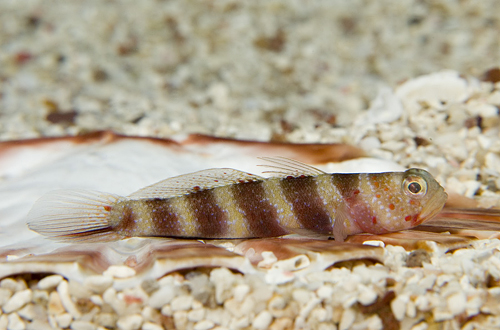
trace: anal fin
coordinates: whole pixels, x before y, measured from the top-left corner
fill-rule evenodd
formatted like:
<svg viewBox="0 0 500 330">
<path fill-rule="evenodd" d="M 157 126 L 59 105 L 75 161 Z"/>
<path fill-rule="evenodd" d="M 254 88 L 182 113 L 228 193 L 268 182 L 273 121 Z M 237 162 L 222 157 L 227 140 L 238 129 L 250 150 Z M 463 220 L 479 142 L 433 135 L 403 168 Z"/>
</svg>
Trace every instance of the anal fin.
<svg viewBox="0 0 500 330">
<path fill-rule="evenodd" d="M 333 233 L 332 233 L 335 241 L 339 242 L 343 242 L 346 238 L 348 236 L 347 233 L 346 227 L 345 225 L 348 220 L 349 222 L 349 218 L 345 209 L 345 205 L 341 206 L 339 206 L 336 211 L 335 216 L 333 228 Z"/>
</svg>

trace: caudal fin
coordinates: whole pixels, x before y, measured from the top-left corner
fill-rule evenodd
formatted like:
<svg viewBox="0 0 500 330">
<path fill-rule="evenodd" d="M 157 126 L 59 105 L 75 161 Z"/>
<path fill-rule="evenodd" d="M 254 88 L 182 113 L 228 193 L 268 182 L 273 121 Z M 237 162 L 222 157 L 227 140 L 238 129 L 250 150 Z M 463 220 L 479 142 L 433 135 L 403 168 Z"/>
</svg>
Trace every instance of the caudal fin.
<svg viewBox="0 0 500 330">
<path fill-rule="evenodd" d="M 123 237 L 113 232 L 109 220 L 110 213 L 113 206 L 121 196 L 94 191 L 78 190 L 58 190 L 49 193 L 37 200 L 28 215 L 27 220 L 28 227 L 32 230 L 48 238 L 60 241 L 75 242 L 101 242 L 115 240 Z"/>
</svg>

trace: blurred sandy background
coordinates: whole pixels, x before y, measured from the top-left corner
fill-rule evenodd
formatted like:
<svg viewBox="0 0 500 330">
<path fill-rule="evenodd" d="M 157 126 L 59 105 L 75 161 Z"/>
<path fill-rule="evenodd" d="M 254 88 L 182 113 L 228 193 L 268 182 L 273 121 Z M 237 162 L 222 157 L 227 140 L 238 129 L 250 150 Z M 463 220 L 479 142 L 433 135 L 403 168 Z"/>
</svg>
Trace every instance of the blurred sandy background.
<svg viewBox="0 0 500 330">
<path fill-rule="evenodd" d="M 467 1 L 434 0 L 430 1 L 295 1 L 287 0 L 265 1 L 153 1 L 100 0 L 36 1 L 0 0 L 0 140 L 72 134 L 108 128 L 126 134 L 165 136 L 178 133 L 196 132 L 221 136 L 260 140 L 334 142 L 340 139 L 334 132 L 336 127 L 349 125 L 357 113 L 367 108 L 381 86 L 394 87 L 397 83 L 419 75 L 445 69 L 454 69 L 464 74 L 477 76 L 500 63 L 500 2 L 495 0 Z"/>
</svg>

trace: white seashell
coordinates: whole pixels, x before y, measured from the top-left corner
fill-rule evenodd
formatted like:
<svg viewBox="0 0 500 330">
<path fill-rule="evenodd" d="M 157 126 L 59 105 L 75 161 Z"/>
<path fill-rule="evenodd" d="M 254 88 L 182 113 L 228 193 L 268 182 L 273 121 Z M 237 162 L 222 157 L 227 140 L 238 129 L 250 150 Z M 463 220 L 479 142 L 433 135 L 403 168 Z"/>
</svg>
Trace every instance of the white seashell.
<svg viewBox="0 0 500 330">
<path fill-rule="evenodd" d="M 369 109 L 356 120 L 355 124 L 356 126 L 380 124 L 381 123 L 391 123 L 399 119 L 403 112 L 403 106 L 399 97 L 395 95 L 392 89 L 388 87 L 382 87 L 380 90 L 376 98 L 371 103 Z"/>
<path fill-rule="evenodd" d="M 473 92 L 479 89 L 479 82 L 476 80 L 467 80 L 461 77 L 458 72 L 452 71 L 443 71 L 418 77 L 408 81 L 396 88 L 395 94 L 404 104 L 405 109 L 411 113 L 415 113 L 420 109 L 419 102 L 424 102 L 437 109 L 442 109 L 442 102 L 451 103 L 457 103 L 465 101 Z"/>
</svg>

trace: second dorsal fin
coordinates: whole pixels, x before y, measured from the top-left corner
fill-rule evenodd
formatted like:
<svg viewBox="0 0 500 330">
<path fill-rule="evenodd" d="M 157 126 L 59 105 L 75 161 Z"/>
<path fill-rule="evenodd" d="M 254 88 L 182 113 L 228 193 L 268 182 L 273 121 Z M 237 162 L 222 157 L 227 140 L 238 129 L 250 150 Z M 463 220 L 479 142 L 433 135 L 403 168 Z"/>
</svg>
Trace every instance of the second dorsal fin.
<svg viewBox="0 0 500 330">
<path fill-rule="evenodd" d="M 262 172 L 265 173 L 269 173 L 274 174 L 278 176 L 289 176 L 298 177 L 303 175 L 308 176 L 315 176 L 325 174 L 325 172 L 321 170 L 309 165 L 296 160 L 291 159 L 284 157 L 258 157 L 261 159 L 276 165 L 257 165 L 260 166 L 267 167 L 272 170 Z"/>
<path fill-rule="evenodd" d="M 141 189 L 128 196 L 129 199 L 144 199 L 169 198 L 188 194 L 203 190 L 234 184 L 264 180 L 260 176 L 228 168 L 219 168 L 217 169 L 209 169 L 173 177 L 156 183 Z"/>
</svg>

